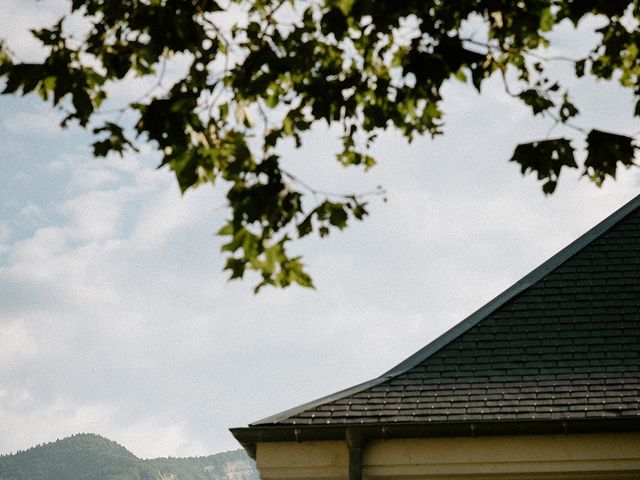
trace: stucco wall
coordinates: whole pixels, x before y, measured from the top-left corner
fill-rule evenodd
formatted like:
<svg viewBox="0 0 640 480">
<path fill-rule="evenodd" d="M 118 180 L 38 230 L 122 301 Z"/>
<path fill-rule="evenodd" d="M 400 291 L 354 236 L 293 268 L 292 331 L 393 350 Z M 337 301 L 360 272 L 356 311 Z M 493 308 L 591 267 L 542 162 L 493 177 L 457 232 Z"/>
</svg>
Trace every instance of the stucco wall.
<svg viewBox="0 0 640 480">
<path fill-rule="evenodd" d="M 471 479 L 475 480 L 502 479 L 619 479 L 640 479 L 640 434 L 613 434 L 456 438 L 409 439 L 369 441 L 366 445 L 363 458 L 365 479 Z M 280 443 L 259 443 L 257 447 L 257 463 L 262 479 L 348 479 L 348 449 L 345 442 L 310 442 L 296 443 L 284 442 Z"/>
<path fill-rule="evenodd" d="M 321 442 L 308 442 L 300 443 L 290 442 L 268 443 L 257 443 L 256 462 L 262 480 L 271 479 L 344 479 L 348 478 L 348 458 L 349 454 L 346 442 L 334 442 L 325 441 Z"/>
</svg>

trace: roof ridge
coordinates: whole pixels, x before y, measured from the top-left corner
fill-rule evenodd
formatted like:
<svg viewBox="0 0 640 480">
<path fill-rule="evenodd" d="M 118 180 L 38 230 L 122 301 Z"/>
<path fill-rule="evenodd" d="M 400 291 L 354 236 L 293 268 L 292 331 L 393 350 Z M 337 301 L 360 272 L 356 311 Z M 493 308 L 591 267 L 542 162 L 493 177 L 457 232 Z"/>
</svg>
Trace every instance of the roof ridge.
<svg viewBox="0 0 640 480">
<path fill-rule="evenodd" d="M 520 293 L 535 284 L 605 233 L 634 211 L 640 207 L 640 194 L 627 203 L 576 239 L 494 298 L 443 334 L 415 353 L 388 371 L 381 375 L 381 377 L 393 378 L 416 366 L 437 352 L 474 326 L 500 307 Z"/>
<path fill-rule="evenodd" d="M 418 365 L 473 327 L 497 309 L 516 296 L 539 281 L 605 233 L 629 215 L 640 207 L 640 195 L 638 195 L 565 247 L 497 296 L 440 336 L 409 357 L 378 377 L 360 384 L 295 407 L 252 423 L 251 426 L 273 424 L 295 415 L 329 402 L 335 401 L 362 391 L 385 382 L 404 373 Z"/>
</svg>

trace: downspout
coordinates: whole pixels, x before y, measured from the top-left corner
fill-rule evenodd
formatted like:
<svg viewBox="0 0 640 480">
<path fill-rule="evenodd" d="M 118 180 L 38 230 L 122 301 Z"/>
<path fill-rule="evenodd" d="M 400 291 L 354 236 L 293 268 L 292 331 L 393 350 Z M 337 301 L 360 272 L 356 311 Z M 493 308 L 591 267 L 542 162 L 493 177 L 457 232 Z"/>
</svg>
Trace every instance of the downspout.
<svg viewBox="0 0 640 480">
<path fill-rule="evenodd" d="M 349 480 L 363 480 L 363 453 L 365 441 L 361 431 L 354 429 L 348 428 L 345 433 L 349 454 L 348 464 Z"/>
</svg>

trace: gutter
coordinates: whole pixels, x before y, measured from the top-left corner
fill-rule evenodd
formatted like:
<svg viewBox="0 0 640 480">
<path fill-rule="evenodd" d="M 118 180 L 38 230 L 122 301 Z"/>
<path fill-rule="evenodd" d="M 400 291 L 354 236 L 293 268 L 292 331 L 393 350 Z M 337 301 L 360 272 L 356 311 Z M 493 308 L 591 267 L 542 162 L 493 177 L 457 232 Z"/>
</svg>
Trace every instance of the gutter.
<svg viewBox="0 0 640 480">
<path fill-rule="evenodd" d="M 367 440 L 407 438 L 427 438 L 526 435 L 566 435 L 592 433 L 640 432 L 640 416 L 627 418 L 534 420 L 516 421 L 482 421 L 448 422 L 368 424 L 336 425 L 285 425 L 257 426 L 229 429 L 251 458 L 256 459 L 256 447 L 259 442 L 294 442 L 339 440 L 350 442 L 350 480 L 362 480 L 362 453 Z M 354 478 L 351 477 L 351 461 L 353 455 Z M 359 468 L 361 477 L 356 477 Z"/>
</svg>

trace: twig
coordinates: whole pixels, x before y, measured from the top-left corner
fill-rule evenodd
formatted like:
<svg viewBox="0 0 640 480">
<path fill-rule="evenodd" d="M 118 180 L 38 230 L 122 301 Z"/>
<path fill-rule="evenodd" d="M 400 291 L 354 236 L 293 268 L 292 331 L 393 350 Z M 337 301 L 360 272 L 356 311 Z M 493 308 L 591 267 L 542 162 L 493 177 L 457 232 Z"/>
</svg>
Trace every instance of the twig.
<svg viewBox="0 0 640 480">
<path fill-rule="evenodd" d="M 166 71 L 166 57 L 163 57 L 161 64 L 159 77 L 157 81 L 146 91 L 138 97 L 129 103 L 131 104 L 138 103 L 150 96 L 157 88 L 161 87 L 163 82 Z M 128 106 L 122 107 L 103 110 L 94 113 L 94 115 L 104 115 L 117 113 L 116 121 L 119 121 L 121 117 L 127 110 Z"/>
<path fill-rule="evenodd" d="M 461 41 L 486 48 L 488 52 L 494 51 L 507 52 L 513 53 L 518 51 L 542 61 L 564 61 L 572 63 L 576 63 L 581 60 L 561 55 L 547 56 L 534 52 L 524 47 L 519 49 L 515 49 L 506 45 L 491 44 L 487 42 L 483 42 L 467 37 L 460 37 Z"/>
<path fill-rule="evenodd" d="M 556 115 L 555 114 L 548 110 L 541 113 L 544 113 L 542 114 L 551 118 L 557 123 L 561 123 L 566 126 L 570 128 L 583 134 L 587 134 L 587 130 L 584 128 L 569 122 L 563 121 Z"/>
<path fill-rule="evenodd" d="M 549 129 L 546 134 L 546 138 L 549 138 L 554 129 L 561 123 L 559 120 L 560 119 L 555 119 L 555 120 Z"/>
<path fill-rule="evenodd" d="M 371 196 L 379 196 L 385 194 L 385 190 L 379 185 L 376 189 L 357 194 L 350 194 L 340 193 L 317 189 L 312 187 L 298 177 L 290 173 L 285 170 L 281 169 L 281 172 L 292 181 L 298 184 L 315 195 L 321 195 L 346 199 L 363 198 Z"/>
</svg>

